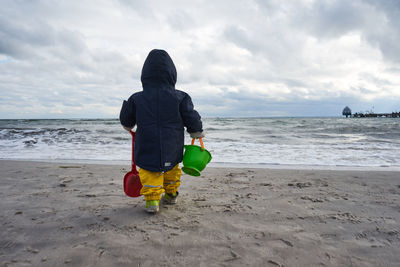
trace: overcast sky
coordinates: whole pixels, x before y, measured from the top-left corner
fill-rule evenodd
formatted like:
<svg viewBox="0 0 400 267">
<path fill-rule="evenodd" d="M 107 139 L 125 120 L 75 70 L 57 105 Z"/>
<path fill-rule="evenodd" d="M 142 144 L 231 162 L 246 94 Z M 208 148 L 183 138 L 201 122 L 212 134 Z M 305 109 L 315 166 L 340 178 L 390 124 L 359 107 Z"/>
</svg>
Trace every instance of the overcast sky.
<svg viewBox="0 0 400 267">
<path fill-rule="evenodd" d="M 400 111 L 400 1 L 396 0 L 282 1 L 231 1 L 142 1 L 116 0 L 76 1 L 0 0 L 0 118 L 117 118 L 123 100 L 141 89 L 140 74 L 144 60 L 151 49 L 165 49 L 173 59 L 179 75 L 176 88 L 190 93 L 197 109 L 203 117 L 230 116 L 339 116 L 346 105 L 354 112 L 370 110 L 384 112 Z"/>
</svg>

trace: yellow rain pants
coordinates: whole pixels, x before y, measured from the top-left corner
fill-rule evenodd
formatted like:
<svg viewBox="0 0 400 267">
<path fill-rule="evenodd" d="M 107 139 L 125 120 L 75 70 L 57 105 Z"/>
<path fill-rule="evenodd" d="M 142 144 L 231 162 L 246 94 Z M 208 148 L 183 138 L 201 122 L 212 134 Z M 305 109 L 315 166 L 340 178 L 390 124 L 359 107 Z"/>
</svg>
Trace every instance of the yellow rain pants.
<svg viewBox="0 0 400 267">
<path fill-rule="evenodd" d="M 177 192 L 178 188 L 181 184 L 180 179 L 182 173 L 178 163 L 173 169 L 167 172 L 153 172 L 140 168 L 139 169 L 139 175 L 141 182 L 143 186 L 140 193 L 144 196 L 146 201 L 151 200 L 160 200 L 163 192 L 169 193 L 173 193 Z"/>
</svg>

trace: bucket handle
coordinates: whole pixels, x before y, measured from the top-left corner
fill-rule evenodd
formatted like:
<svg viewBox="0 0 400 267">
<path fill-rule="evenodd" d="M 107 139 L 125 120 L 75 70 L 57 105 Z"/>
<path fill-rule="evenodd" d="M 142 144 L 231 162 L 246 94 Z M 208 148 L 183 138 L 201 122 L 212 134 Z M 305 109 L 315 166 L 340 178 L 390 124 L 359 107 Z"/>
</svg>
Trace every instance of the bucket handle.
<svg viewBox="0 0 400 267">
<path fill-rule="evenodd" d="M 201 150 L 204 151 L 205 150 L 204 145 L 202 138 L 199 138 L 199 139 L 201 146 Z M 195 138 L 193 138 L 191 144 L 192 146 L 193 144 L 194 146 Z"/>
<path fill-rule="evenodd" d="M 135 161 L 134 154 L 134 150 L 135 136 L 135 132 L 131 130 L 130 129 L 130 133 L 132 137 L 132 156 L 131 160 L 132 172 L 133 170 L 136 174 L 137 171 Z"/>
</svg>

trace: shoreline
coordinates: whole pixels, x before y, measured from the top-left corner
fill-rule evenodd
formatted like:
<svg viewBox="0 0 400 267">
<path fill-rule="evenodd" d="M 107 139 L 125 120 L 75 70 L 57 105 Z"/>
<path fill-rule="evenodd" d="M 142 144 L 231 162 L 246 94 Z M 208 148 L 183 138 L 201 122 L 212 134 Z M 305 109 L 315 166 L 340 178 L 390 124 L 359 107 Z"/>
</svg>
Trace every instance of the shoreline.
<svg viewBox="0 0 400 267">
<path fill-rule="evenodd" d="M 400 184 L 398 172 L 378 171 L 358 171 L 243 168 L 206 168 L 200 177 L 183 176 L 178 203 L 172 206 L 162 205 L 158 214 L 150 215 L 144 212 L 144 198 L 129 198 L 124 195 L 122 185 L 124 174 L 130 170 L 130 166 L 53 163 L 0 160 L 0 263 L 5 266 L 58 266 L 62 265 L 83 266 L 151 266 L 155 265 L 178 266 L 397 266 L 400 261 Z"/>
<path fill-rule="evenodd" d="M 268 169 L 291 170 L 311 170 L 354 171 L 379 171 L 400 172 L 400 166 L 391 166 L 387 165 L 375 166 L 344 165 L 309 165 L 283 164 L 261 163 L 234 163 L 210 162 L 205 168 L 228 168 L 239 169 L 243 168 L 248 169 Z M 58 159 L 54 160 L 46 159 L 12 159 L 0 158 L 0 161 L 32 162 L 43 163 L 68 164 L 82 164 L 114 166 L 130 166 L 132 161 L 121 161 L 99 160 L 64 160 Z M 182 166 L 182 163 L 179 164 Z"/>
</svg>

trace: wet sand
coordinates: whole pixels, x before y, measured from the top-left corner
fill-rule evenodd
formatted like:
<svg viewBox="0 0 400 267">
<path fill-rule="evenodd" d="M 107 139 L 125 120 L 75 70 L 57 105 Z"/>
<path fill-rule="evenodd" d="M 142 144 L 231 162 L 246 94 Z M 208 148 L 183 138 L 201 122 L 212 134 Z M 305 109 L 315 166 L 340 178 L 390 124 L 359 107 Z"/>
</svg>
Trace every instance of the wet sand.
<svg viewBox="0 0 400 267">
<path fill-rule="evenodd" d="M 122 187 L 123 176 L 131 166 L 44 163 L 1 160 L 0 165 L 0 263 L 4 266 L 398 266 L 400 259 L 400 172 L 382 171 L 307 170 L 207 168 L 200 177 L 183 176 L 178 203 L 173 206 L 161 206 L 160 213 L 155 215 L 146 214 L 143 209 L 144 203 L 143 198 L 129 198 L 124 195 Z"/>
</svg>

